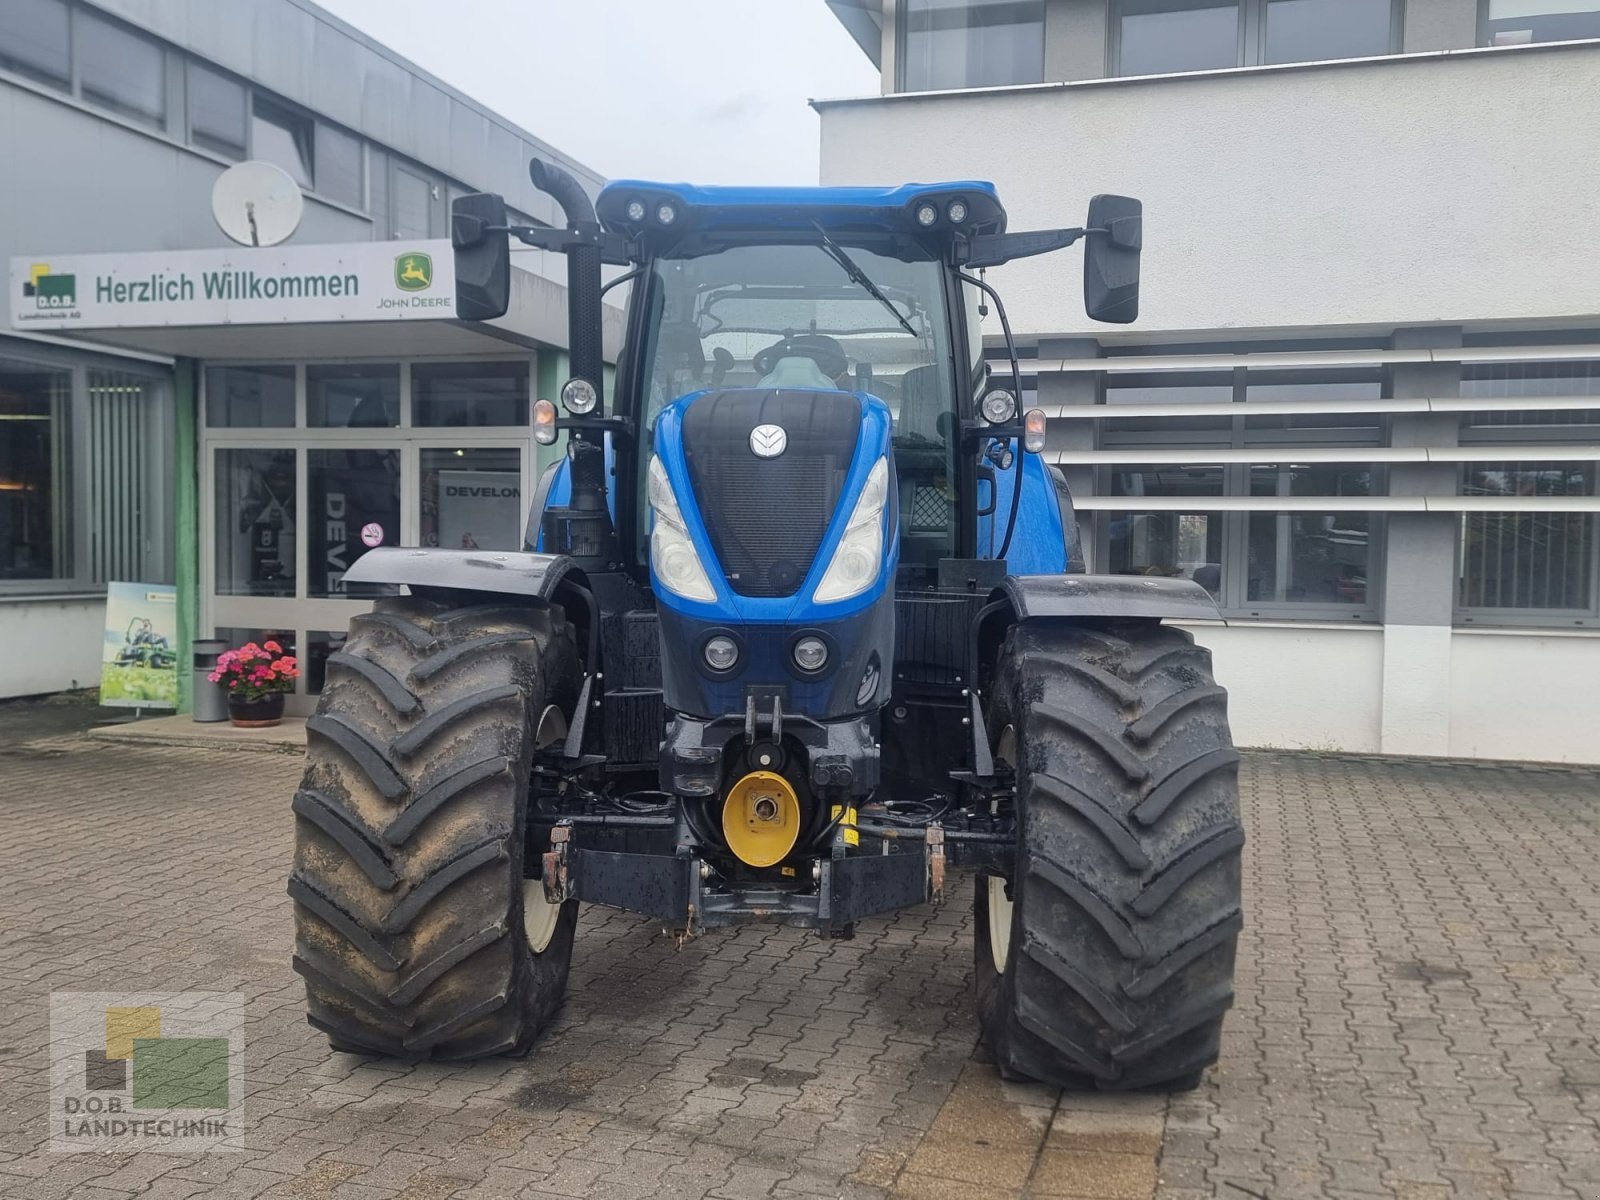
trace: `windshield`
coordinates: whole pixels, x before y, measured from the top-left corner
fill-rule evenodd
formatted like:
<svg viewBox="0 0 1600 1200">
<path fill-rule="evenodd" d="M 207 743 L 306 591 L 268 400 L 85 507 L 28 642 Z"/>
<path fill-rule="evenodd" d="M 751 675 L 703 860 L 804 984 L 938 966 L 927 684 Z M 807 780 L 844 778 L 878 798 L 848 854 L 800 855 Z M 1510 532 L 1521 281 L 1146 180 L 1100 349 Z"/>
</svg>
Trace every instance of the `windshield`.
<svg viewBox="0 0 1600 1200">
<path fill-rule="evenodd" d="M 932 259 L 893 257 L 887 244 L 865 245 L 845 235 L 819 235 L 813 241 L 732 245 L 690 244 L 687 253 L 653 262 L 645 304 L 643 422 L 649 430 L 662 407 L 685 395 L 706 389 L 766 387 L 836 389 L 869 393 L 886 402 L 894 417 L 896 462 L 901 484 L 902 562 L 933 564 L 954 552 L 954 404 L 951 392 L 950 333 L 945 311 L 942 264 Z M 641 506 L 641 551 L 649 521 Z M 640 456 L 641 482 L 649 454 Z"/>
</svg>

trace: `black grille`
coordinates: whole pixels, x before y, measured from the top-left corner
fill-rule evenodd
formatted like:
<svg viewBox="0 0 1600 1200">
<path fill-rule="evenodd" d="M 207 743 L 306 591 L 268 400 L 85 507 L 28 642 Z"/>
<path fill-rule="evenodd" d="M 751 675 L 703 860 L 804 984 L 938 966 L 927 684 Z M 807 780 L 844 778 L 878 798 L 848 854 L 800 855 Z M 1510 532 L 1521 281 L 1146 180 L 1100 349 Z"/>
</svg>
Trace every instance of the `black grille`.
<svg viewBox="0 0 1600 1200">
<path fill-rule="evenodd" d="M 707 394 L 691 403 L 683 420 L 683 443 L 696 498 L 721 567 L 733 591 L 752 598 L 793 596 L 807 574 L 835 510 L 858 438 L 861 418 L 860 400 L 848 393 L 742 389 Z M 780 425 L 787 437 L 785 452 L 773 458 L 760 458 L 751 450 L 750 435 L 756 425 Z"/>
</svg>

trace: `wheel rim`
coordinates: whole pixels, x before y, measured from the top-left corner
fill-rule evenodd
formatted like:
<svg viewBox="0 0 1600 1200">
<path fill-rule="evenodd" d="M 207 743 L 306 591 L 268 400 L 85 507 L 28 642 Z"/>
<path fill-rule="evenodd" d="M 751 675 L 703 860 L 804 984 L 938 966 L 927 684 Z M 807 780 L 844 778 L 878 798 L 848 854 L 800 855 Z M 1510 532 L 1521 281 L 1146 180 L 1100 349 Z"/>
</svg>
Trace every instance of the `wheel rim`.
<svg viewBox="0 0 1600 1200">
<path fill-rule="evenodd" d="M 562 905 L 551 903 L 547 900 L 542 879 L 525 879 L 523 886 L 523 928 L 526 941 L 533 954 L 541 954 L 548 948 L 554 937 Z M 534 743 L 536 752 L 565 739 L 567 732 L 567 721 L 560 709 L 552 705 L 545 708 L 535 734 Z"/>
<path fill-rule="evenodd" d="M 1007 966 L 1014 914 L 1014 900 L 1007 895 L 1005 878 L 991 874 L 987 879 L 987 904 L 989 941 L 994 968 L 997 974 L 1003 975 Z M 1015 725 L 1007 725 L 1000 734 L 994 754 L 995 759 L 1015 769 L 1016 749 Z"/>
</svg>

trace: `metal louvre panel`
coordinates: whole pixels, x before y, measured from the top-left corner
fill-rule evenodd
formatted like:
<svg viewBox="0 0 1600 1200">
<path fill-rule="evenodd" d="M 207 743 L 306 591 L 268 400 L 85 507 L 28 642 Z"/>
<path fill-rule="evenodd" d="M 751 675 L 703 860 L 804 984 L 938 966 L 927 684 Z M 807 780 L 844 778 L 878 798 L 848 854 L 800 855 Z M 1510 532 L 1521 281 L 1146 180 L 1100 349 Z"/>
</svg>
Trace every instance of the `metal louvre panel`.
<svg viewBox="0 0 1600 1200">
<path fill-rule="evenodd" d="M 149 381 L 141 377 L 92 367 L 87 374 L 89 440 L 88 455 L 88 575 L 94 582 L 146 579 L 150 532 L 147 526 L 147 510 L 153 482 L 148 476 L 146 435 Z"/>
<path fill-rule="evenodd" d="M 795 594 L 810 568 L 835 511 L 859 437 L 862 413 L 860 400 L 851 393 L 743 389 L 709 393 L 690 404 L 683 420 L 683 448 L 699 508 L 722 573 L 734 592 L 749 597 L 785 597 Z M 788 436 L 785 451 L 773 458 L 758 457 L 750 447 L 751 430 L 765 424 L 779 425 Z"/>
</svg>

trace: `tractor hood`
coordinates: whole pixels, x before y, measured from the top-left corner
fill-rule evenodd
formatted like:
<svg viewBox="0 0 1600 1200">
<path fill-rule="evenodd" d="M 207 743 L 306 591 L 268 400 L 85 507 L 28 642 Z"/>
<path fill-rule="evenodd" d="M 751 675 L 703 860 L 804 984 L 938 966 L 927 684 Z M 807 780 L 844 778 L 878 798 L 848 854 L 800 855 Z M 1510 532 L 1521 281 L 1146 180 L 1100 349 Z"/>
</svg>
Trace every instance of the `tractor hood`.
<svg viewBox="0 0 1600 1200">
<path fill-rule="evenodd" d="M 783 687 L 791 697 L 790 711 L 821 717 L 851 707 L 870 656 L 885 665 L 892 656 L 893 580 L 898 563 L 899 531 L 889 408 L 868 394 L 819 389 L 747 388 L 704 391 L 684 397 L 664 409 L 656 421 L 650 488 L 652 508 L 651 580 L 663 626 L 663 666 L 670 707 L 711 715 L 743 710 L 743 689 L 750 685 Z M 795 671 L 792 642 L 815 635 L 833 647 L 826 670 Z M 710 671 L 703 657 L 703 642 L 720 632 L 740 646 L 737 669 Z"/>
</svg>

